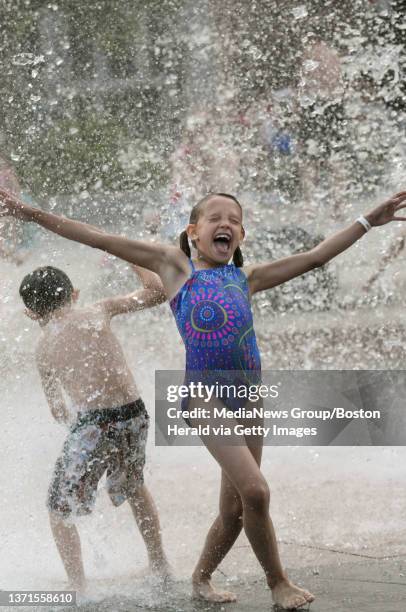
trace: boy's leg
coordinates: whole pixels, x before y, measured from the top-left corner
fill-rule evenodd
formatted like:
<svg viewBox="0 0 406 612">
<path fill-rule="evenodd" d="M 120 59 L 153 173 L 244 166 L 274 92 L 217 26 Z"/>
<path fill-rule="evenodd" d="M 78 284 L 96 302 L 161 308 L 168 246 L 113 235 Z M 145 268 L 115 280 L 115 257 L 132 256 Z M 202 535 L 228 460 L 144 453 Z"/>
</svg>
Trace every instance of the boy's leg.
<svg viewBox="0 0 406 612">
<path fill-rule="evenodd" d="M 81 592 L 85 589 L 86 583 L 82 559 L 80 539 L 76 526 L 68 523 L 62 518 L 53 512 L 49 512 L 50 523 L 52 531 L 57 547 L 68 577 L 71 589 Z"/>
<path fill-rule="evenodd" d="M 159 519 L 156 507 L 152 497 L 146 486 L 142 484 L 134 490 L 134 492 L 128 497 L 128 501 L 146 546 L 148 554 L 150 567 L 153 571 L 165 576 L 170 574 L 170 567 L 163 549 Z"/>
<path fill-rule="evenodd" d="M 90 513 L 94 504 L 98 482 L 105 470 L 101 430 L 95 426 L 83 424 L 72 428 L 65 441 L 62 452 L 57 461 L 48 492 L 47 506 L 49 511 L 50 523 L 56 544 L 72 588 L 82 592 L 86 585 L 83 566 L 80 540 L 77 528 L 72 524 L 67 522 L 66 517 L 73 517 L 77 514 L 82 515 Z"/>
<path fill-rule="evenodd" d="M 148 432 L 149 418 L 142 401 L 140 398 L 137 402 L 141 407 L 141 412 L 135 417 L 118 424 L 112 437 L 112 450 L 107 471 L 107 489 L 114 505 L 119 505 L 126 498 L 129 503 L 147 548 L 151 570 L 165 577 L 171 575 L 170 567 L 163 550 L 158 514 L 153 500 L 144 483 L 143 471 L 145 464 L 145 451 Z"/>
</svg>

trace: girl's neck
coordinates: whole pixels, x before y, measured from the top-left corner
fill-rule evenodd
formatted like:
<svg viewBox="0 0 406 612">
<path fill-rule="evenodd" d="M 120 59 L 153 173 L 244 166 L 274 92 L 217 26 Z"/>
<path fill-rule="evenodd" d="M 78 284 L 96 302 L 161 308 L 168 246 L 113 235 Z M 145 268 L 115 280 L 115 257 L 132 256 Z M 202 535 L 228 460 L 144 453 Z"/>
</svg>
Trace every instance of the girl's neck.
<svg viewBox="0 0 406 612">
<path fill-rule="evenodd" d="M 204 258 L 197 256 L 196 258 L 192 259 L 192 261 L 194 265 L 196 270 L 210 269 L 214 269 L 226 266 L 229 263 L 220 264 L 212 263 L 205 260 Z"/>
</svg>

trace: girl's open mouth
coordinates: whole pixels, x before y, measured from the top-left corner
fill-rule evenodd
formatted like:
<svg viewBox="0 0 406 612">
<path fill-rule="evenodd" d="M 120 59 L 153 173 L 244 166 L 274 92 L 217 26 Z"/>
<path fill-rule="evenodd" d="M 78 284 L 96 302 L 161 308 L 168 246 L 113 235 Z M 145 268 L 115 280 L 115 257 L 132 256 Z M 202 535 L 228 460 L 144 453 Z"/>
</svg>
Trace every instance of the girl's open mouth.
<svg viewBox="0 0 406 612">
<path fill-rule="evenodd" d="M 229 253 L 231 245 L 231 236 L 227 233 L 218 233 L 214 238 L 213 242 L 216 249 L 218 253 L 222 255 L 226 255 Z"/>
</svg>

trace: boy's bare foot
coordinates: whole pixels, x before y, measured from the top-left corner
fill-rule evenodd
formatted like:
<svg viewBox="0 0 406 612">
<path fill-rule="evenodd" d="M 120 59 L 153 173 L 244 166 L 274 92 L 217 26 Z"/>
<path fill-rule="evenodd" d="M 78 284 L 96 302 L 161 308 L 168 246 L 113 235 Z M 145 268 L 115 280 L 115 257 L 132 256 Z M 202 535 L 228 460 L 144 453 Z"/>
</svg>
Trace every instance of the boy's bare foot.
<svg viewBox="0 0 406 612">
<path fill-rule="evenodd" d="M 238 601 L 236 595 L 230 592 L 226 591 L 218 591 L 214 589 L 210 581 L 203 579 L 197 580 L 193 579 L 193 598 L 198 599 L 202 599 L 209 602 L 216 603 L 229 603 Z"/>
<path fill-rule="evenodd" d="M 150 565 L 147 566 L 142 568 L 143 569 L 138 570 L 133 573 L 131 573 L 131 578 L 138 579 L 147 578 L 153 575 L 153 571 Z"/>
<path fill-rule="evenodd" d="M 173 576 L 173 571 L 169 563 L 166 562 L 161 564 L 151 564 L 144 568 L 134 573 L 134 578 L 141 578 L 156 577 L 162 580 L 170 580 Z"/>
<path fill-rule="evenodd" d="M 309 603 L 314 601 L 315 597 L 309 592 L 295 585 L 286 579 L 277 583 L 272 589 L 272 597 L 276 606 L 285 610 L 296 610 Z"/>
<path fill-rule="evenodd" d="M 67 586 L 67 590 L 74 591 L 76 591 L 77 596 L 85 597 L 87 594 L 87 590 L 88 586 L 86 581 L 69 581 Z"/>
<path fill-rule="evenodd" d="M 150 570 L 153 575 L 165 581 L 170 581 L 173 577 L 173 571 L 169 563 L 166 561 L 161 563 L 150 566 Z"/>
</svg>

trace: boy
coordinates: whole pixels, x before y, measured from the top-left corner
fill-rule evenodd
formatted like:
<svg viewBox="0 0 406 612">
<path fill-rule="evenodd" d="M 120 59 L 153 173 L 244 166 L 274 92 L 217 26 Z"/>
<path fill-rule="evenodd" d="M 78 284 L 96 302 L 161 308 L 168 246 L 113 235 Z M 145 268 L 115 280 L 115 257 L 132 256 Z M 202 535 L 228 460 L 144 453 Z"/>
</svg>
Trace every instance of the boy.
<svg viewBox="0 0 406 612">
<path fill-rule="evenodd" d="M 51 266 L 46 266 L 35 270 L 24 278 L 19 289 L 29 317 L 40 323 L 43 334 L 36 351 L 36 360 L 44 391 L 54 418 L 59 422 L 68 423 L 69 417 L 63 391 L 69 396 L 78 412 L 76 420 L 71 427 L 57 462 L 49 490 L 47 503 L 52 531 L 72 589 L 82 592 L 86 586 L 78 531 L 72 521 L 75 516 L 90 513 L 94 505 L 98 482 L 107 468 L 107 489 L 113 504 L 117 506 L 127 499 L 146 545 L 151 569 L 163 576 L 168 576 L 169 566 L 162 548 L 158 515 L 152 499 L 143 481 L 143 470 L 149 417 L 126 362 L 122 349 L 110 326 L 111 317 L 153 306 L 166 300 L 158 277 L 149 271 L 133 266 L 145 288 L 128 295 L 106 299 L 85 308 L 74 308 L 78 293 L 65 273 Z"/>
</svg>

